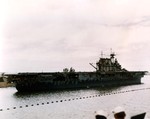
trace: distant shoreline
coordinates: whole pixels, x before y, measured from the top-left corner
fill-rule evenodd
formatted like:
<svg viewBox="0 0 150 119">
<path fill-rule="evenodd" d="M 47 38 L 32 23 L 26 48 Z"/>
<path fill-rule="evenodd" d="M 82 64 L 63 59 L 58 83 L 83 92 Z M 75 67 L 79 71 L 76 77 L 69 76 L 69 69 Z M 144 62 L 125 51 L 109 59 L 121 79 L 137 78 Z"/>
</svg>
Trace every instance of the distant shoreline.
<svg viewBox="0 0 150 119">
<path fill-rule="evenodd" d="M 14 87 L 14 84 L 13 83 L 1 82 L 0 83 L 0 88 L 10 87 Z"/>
</svg>

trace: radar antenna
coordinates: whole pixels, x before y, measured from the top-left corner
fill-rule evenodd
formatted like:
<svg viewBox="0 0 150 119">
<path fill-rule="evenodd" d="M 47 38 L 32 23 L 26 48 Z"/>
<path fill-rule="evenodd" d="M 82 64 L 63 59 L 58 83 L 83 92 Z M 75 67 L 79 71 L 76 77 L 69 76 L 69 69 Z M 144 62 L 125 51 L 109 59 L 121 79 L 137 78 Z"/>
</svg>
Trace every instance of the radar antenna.
<svg viewBox="0 0 150 119">
<path fill-rule="evenodd" d="M 116 56 L 115 52 L 112 51 L 112 47 L 110 50 L 110 58 L 112 59 Z"/>
</svg>

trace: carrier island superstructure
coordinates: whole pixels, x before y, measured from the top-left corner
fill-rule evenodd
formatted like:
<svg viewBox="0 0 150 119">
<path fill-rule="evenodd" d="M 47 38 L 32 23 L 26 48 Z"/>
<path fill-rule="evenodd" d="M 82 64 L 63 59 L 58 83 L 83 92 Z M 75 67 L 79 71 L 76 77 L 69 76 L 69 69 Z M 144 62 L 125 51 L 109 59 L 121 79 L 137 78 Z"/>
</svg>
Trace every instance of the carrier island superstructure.
<svg viewBox="0 0 150 119">
<path fill-rule="evenodd" d="M 70 72 L 68 69 L 64 69 L 63 72 L 31 72 L 12 74 L 5 74 L 8 78 L 8 80 L 10 80 L 15 83 L 16 89 L 20 92 L 27 91 L 40 91 L 45 90 L 74 89 L 85 88 L 102 87 L 121 86 L 137 84 L 141 84 L 141 79 L 146 73 L 146 71 L 129 71 L 123 68 L 122 67 L 119 63 L 115 57 L 115 53 L 111 53 L 109 58 L 105 58 L 101 57 L 97 63 L 96 61 L 96 66 L 94 66 L 91 62 L 90 65 L 92 65 L 96 70 L 97 71 L 85 72 L 77 72 L 72 68 L 71 67 Z"/>
</svg>

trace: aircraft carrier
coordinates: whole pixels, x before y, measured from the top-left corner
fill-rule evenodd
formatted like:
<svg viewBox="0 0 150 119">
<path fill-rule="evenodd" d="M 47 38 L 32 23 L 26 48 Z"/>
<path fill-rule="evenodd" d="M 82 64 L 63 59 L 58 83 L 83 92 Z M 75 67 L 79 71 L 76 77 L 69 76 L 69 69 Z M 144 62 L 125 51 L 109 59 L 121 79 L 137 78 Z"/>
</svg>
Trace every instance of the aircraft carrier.
<svg viewBox="0 0 150 119">
<path fill-rule="evenodd" d="M 53 90 L 72 89 L 90 88 L 97 87 L 104 87 L 121 86 L 139 84 L 141 84 L 141 78 L 148 72 L 144 71 L 129 71 L 123 68 L 122 67 L 119 63 L 115 57 L 115 53 L 111 53 L 109 58 L 105 58 L 101 57 L 97 63 L 96 61 L 96 66 L 94 66 L 91 62 L 90 65 L 92 65 L 95 69 L 95 71 L 87 72 L 77 72 L 72 68 L 68 69 L 66 68 L 61 72 L 28 72 L 24 73 L 22 72 L 15 74 L 5 74 L 6 77 L 7 75 L 8 80 L 13 82 L 15 85 L 18 92 L 25 92 L 36 91 Z"/>
</svg>

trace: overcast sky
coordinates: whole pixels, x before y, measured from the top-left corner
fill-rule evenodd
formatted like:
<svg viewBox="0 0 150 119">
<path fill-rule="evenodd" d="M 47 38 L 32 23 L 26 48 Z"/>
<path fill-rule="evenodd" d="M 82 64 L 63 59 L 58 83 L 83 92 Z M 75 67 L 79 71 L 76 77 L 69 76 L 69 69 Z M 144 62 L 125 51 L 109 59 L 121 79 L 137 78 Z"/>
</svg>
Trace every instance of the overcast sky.
<svg viewBox="0 0 150 119">
<path fill-rule="evenodd" d="M 68 67 L 74 67 L 78 71 L 91 71 L 95 70 L 88 63 L 95 63 L 101 55 L 101 50 L 105 54 L 109 55 L 111 47 L 116 52 L 118 59 L 122 66 L 130 70 L 150 70 L 150 7 L 150 0 L 1 0 L 0 5 L 0 72 L 44 71 L 62 71 L 63 68 Z"/>
</svg>

